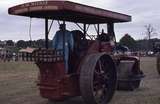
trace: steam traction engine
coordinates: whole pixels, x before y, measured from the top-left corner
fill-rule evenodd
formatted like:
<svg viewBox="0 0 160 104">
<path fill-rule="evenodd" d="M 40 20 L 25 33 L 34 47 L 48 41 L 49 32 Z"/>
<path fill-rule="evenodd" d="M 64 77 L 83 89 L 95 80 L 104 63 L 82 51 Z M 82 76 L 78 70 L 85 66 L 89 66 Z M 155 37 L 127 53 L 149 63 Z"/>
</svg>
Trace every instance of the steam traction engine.
<svg viewBox="0 0 160 104">
<path fill-rule="evenodd" d="M 129 85 L 129 87 L 135 88 L 139 87 L 140 77 L 142 74 L 139 67 L 139 60 L 133 57 L 114 55 L 114 47 L 111 43 L 115 43 L 114 27 L 114 23 L 127 22 L 132 21 L 130 16 L 114 12 L 97 8 L 79 4 L 67 1 L 40 1 L 38 2 L 33 2 L 20 5 L 13 7 L 9 9 L 9 14 L 29 17 L 34 18 L 41 18 L 45 19 L 45 29 L 46 49 L 39 49 L 33 52 L 33 55 L 35 62 L 39 68 L 40 73 L 39 78 L 38 84 L 41 96 L 48 99 L 55 101 L 61 101 L 67 98 L 78 96 L 82 96 L 86 104 L 104 104 L 108 103 L 111 99 L 117 87 L 117 74 L 119 79 L 118 82 L 118 88 L 124 88 Z M 64 60 L 64 48 L 61 50 L 55 50 L 48 47 L 48 41 L 49 27 L 48 29 L 49 20 L 57 20 L 63 22 L 64 25 L 66 21 L 75 23 L 81 30 L 80 32 L 79 30 L 71 31 L 74 39 L 74 51 L 70 52 L 68 66 L 69 64 L 69 70 L 66 74 Z M 94 26 L 98 37 L 93 37 L 92 35 L 88 35 L 87 32 L 90 25 Z M 100 24 L 107 24 L 108 33 L 100 33 Z M 63 48 L 65 44 L 63 40 Z"/>
</svg>

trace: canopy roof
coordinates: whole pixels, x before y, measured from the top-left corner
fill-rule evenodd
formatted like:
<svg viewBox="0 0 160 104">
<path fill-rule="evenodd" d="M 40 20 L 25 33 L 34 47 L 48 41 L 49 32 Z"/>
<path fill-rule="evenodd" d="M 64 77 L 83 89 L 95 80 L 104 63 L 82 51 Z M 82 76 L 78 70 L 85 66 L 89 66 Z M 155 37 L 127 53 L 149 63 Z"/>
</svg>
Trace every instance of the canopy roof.
<svg viewBox="0 0 160 104">
<path fill-rule="evenodd" d="M 9 8 L 8 12 L 10 13 L 8 14 L 23 16 L 38 18 L 45 18 L 57 20 L 62 20 L 79 23 L 93 24 L 102 23 L 115 22 L 113 23 L 120 22 L 127 22 L 131 21 L 131 16 L 106 10 L 98 8 L 80 4 L 68 1 L 57 1 L 53 0 L 51 1 L 40 1 L 27 3 L 19 5 Z"/>
</svg>

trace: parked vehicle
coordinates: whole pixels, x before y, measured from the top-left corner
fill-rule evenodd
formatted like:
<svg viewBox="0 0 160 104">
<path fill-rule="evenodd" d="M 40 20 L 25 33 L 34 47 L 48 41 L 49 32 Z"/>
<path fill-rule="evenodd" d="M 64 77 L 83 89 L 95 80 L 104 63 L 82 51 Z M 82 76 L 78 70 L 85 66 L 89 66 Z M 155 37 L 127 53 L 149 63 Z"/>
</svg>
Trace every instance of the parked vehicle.
<svg viewBox="0 0 160 104">
<path fill-rule="evenodd" d="M 45 19 L 45 29 L 46 49 L 38 49 L 33 52 L 33 55 L 35 62 L 39 68 L 40 73 L 39 78 L 38 84 L 41 96 L 50 100 L 57 101 L 61 101 L 71 97 L 81 96 L 87 104 L 105 104 L 109 102 L 112 98 L 117 87 L 117 71 L 118 73 L 119 82 L 130 84 L 132 85 L 130 86 L 135 88 L 139 87 L 139 82 L 141 78 L 142 73 L 139 67 L 139 59 L 130 56 L 120 55 L 114 55 L 113 51 L 116 46 L 115 36 L 114 29 L 114 23 L 118 23 L 127 22 L 131 21 L 131 16 L 106 10 L 75 3 L 68 1 L 37 1 L 39 2 L 34 2 L 23 4 L 9 8 L 9 14 L 29 17 L 34 18 L 40 18 Z M 74 47 L 73 51 L 69 55 L 68 65 L 68 69 L 66 73 L 66 61 L 65 54 L 66 48 L 65 33 L 64 28 L 62 33 L 63 37 L 63 48 L 59 50 L 53 49 L 48 49 L 48 36 L 50 28 L 49 27 L 49 20 L 53 20 L 61 22 L 64 26 L 66 22 L 70 22 L 75 23 L 80 30 L 72 31 L 74 42 Z M 97 33 L 96 37 L 87 33 L 90 25 L 94 26 Z M 108 33 L 100 32 L 100 24 L 106 24 Z M 82 28 L 79 24 L 83 24 Z M 122 86 L 119 83 L 118 86 Z"/>
</svg>

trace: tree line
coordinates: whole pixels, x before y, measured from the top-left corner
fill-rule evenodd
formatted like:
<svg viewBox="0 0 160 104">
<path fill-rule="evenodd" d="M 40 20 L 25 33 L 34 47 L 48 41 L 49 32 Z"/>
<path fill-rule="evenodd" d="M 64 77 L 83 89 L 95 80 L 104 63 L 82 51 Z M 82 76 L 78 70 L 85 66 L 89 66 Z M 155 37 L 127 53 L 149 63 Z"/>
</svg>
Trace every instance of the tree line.
<svg viewBox="0 0 160 104">
<path fill-rule="evenodd" d="M 30 41 L 20 40 L 16 42 L 15 42 L 12 40 L 10 40 L 0 41 L 1 44 L 0 44 L 2 48 L 7 46 L 21 48 L 19 49 L 24 48 L 30 47 L 37 48 L 44 48 L 45 44 L 45 40 L 44 39 L 40 39 L 38 40 L 34 40 L 32 41 L 28 40 Z M 51 40 L 49 40 L 49 45 L 51 48 Z"/>
<path fill-rule="evenodd" d="M 120 40 L 121 41 L 117 42 L 117 44 L 124 45 L 128 47 L 131 51 L 144 51 L 153 50 L 154 44 L 154 43 L 159 42 L 160 44 L 160 39 L 155 38 L 148 40 L 149 39 L 136 40 L 130 35 L 129 34 L 125 34 Z M 44 48 L 45 46 L 45 40 L 43 39 L 38 39 L 40 40 L 28 41 L 20 40 L 16 42 L 15 42 L 12 40 L 7 40 L 5 41 L 5 45 L 3 44 L 1 44 L 1 47 L 7 47 L 5 46 L 14 47 L 18 49 L 20 49 L 29 47 L 38 48 Z M 52 41 L 50 39 L 49 41 L 49 47 L 53 46 L 52 45 Z M 3 42 L 1 41 L 0 41 L 1 43 Z"/>
</svg>

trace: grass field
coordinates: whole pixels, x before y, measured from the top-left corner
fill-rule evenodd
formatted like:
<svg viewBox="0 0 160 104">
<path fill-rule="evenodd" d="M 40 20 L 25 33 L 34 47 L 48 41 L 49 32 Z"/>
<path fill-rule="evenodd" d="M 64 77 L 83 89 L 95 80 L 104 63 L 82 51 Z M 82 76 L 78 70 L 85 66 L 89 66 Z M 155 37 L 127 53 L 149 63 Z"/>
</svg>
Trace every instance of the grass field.
<svg viewBox="0 0 160 104">
<path fill-rule="evenodd" d="M 37 75 L 38 69 L 33 63 L 26 63 L 22 62 L 14 63 L 16 62 L 11 62 L 9 63 L 0 63 L 0 104 L 51 104 L 47 100 L 40 97 L 39 94 L 36 84 Z M 160 104 L 160 77 L 157 72 L 156 69 L 156 60 L 155 58 L 151 58 L 145 57 L 147 58 L 141 58 L 141 68 L 144 72 L 146 76 L 142 82 L 140 88 L 132 92 L 122 91 L 116 91 L 116 93 L 113 99 L 110 104 Z M 80 97 L 76 97 L 78 98 L 71 99 L 61 103 L 62 104 L 84 104 L 83 101 Z"/>
</svg>

